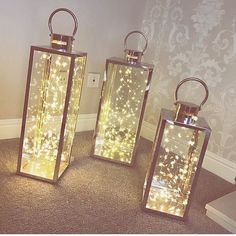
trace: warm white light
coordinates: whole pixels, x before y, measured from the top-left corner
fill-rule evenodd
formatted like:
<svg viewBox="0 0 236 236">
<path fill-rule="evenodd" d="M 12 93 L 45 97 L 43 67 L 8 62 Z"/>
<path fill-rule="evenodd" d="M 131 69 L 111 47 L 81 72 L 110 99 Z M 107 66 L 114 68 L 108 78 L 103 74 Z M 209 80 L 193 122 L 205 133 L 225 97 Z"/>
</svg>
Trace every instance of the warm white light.
<svg viewBox="0 0 236 236">
<path fill-rule="evenodd" d="M 58 151 L 61 128 L 62 117 L 64 110 L 66 90 L 67 91 L 68 74 L 70 58 L 66 56 L 60 56 L 48 53 L 44 53 L 37 51 L 35 55 L 39 55 L 39 59 L 33 66 L 32 71 L 32 81 L 35 82 L 30 84 L 30 95 L 29 100 L 26 126 L 23 147 L 21 171 L 25 173 L 42 177 L 49 179 L 53 178 Z M 70 104 L 69 105 L 69 114 L 65 129 L 65 136 L 62 157 L 62 162 L 60 167 L 60 173 L 63 171 L 69 160 L 70 153 L 70 149 L 74 135 L 74 129 L 76 122 L 76 114 L 78 110 L 78 103 L 82 86 L 83 75 L 86 57 L 75 58 L 75 66 L 81 69 L 75 68 L 74 72 L 73 81 Z"/>
<path fill-rule="evenodd" d="M 173 125 L 168 125 L 164 131 L 163 140 L 161 144 L 161 150 L 157 162 L 155 173 L 149 194 L 148 201 L 148 208 L 161 211 L 172 215 L 183 216 L 188 200 L 192 182 L 192 178 L 197 169 L 198 158 L 197 147 L 199 136 L 198 131 L 181 128 L 181 132 L 175 132 L 181 127 L 176 127 Z M 192 140 L 188 140 L 190 136 Z"/>
<path fill-rule="evenodd" d="M 98 133 L 96 142 L 95 147 L 95 155 L 102 156 L 110 159 L 114 159 L 118 160 L 122 162 L 130 163 L 132 157 L 132 153 L 135 145 L 136 139 L 136 133 L 137 127 L 139 120 L 140 103 L 142 102 L 144 90 L 140 90 L 140 81 L 135 77 L 137 73 L 137 69 L 129 66 L 124 66 L 122 65 L 118 67 L 116 74 L 115 69 L 112 71 L 114 78 L 110 78 L 110 80 L 114 79 L 115 81 L 119 81 L 119 83 L 116 90 L 114 89 L 113 93 L 106 96 L 101 106 L 101 110 L 99 118 L 98 127 Z"/>
</svg>

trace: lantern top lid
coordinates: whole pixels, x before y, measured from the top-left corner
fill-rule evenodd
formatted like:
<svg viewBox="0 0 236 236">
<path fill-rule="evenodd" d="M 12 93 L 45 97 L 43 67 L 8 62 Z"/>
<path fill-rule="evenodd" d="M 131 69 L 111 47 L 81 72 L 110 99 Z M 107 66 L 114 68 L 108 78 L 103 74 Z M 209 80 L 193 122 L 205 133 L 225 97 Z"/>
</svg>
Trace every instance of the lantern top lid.
<svg viewBox="0 0 236 236">
<path fill-rule="evenodd" d="M 146 36 L 140 31 L 136 30 L 134 31 L 130 31 L 132 32 L 128 33 L 124 40 L 124 45 L 125 59 L 128 63 L 133 64 L 140 63 L 143 55 L 146 50 L 148 45 L 148 41 Z M 127 41 L 131 34 L 138 34 L 142 35 L 145 40 L 145 45 L 142 51 L 130 49 L 127 48 Z"/>
<path fill-rule="evenodd" d="M 155 65 L 147 63 L 139 62 L 138 62 L 134 64 L 132 64 L 121 58 L 117 57 L 112 57 L 108 59 L 107 58 L 107 62 L 117 64 L 123 65 L 131 67 L 141 68 L 149 70 L 153 70 L 154 66 Z"/>
<path fill-rule="evenodd" d="M 53 48 L 47 45 L 42 45 L 38 46 L 36 45 L 32 45 L 31 48 L 32 50 L 44 52 L 49 53 L 60 55 L 71 57 L 82 57 L 87 56 L 87 53 L 86 52 L 76 51 L 77 50 L 69 51 L 64 51 L 56 49 Z"/>
<path fill-rule="evenodd" d="M 191 128 L 202 130 L 207 130 L 211 131 L 211 129 L 208 123 L 205 118 L 201 117 L 198 117 L 197 121 L 194 123 L 190 123 L 190 124 L 179 121 L 174 118 L 175 116 L 175 111 L 163 108 L 162 108 L 160 113 L 161 119 L 166 120 L 169 124 L 176 125 L 188 128 L 188 127 Z"/>
<path fill-rule="evenodd" d="M 68 9 L 66 8 L 58 8 L 52 12 L 48 20 L 48 26 L 50 31 L 51 41 L 51 47 L 58 50 L 71 52 L 70 51 L 72 50 L 73 40 L 74 42 L 74 37 L 77 31 L 78 25 L 78 21 L 74 13 Z M 55 33 L 53 32 L 52 23 L 53 16 L 57 13 L 63 11 L 69 13 L 72 17 L 74 21 L 74 28 L 73 32 L 71 36 Z"/>
<path fill-rule="evenodd" d="M 204 105 L 208 98 L 209 93 L 208 88 L 205 82 L 198 78 L 192 77 L 182 80 L 179 84 L 178 83 L 175 93 L 175 101 L 176 99 L 175 105 L 176 107 L 175 120 L 179 121 L 184 123 L 191 124 L 195 123 L 198 118 L 197 116 L 203 105 Z M 205 89 L 205 97 L 199 106 L 193 103 L 183 101 L 179 101 L 178 98 L 178 91 L 181 85 L 188 81 L 192 81 L 199 82 Z"/>
</svg>

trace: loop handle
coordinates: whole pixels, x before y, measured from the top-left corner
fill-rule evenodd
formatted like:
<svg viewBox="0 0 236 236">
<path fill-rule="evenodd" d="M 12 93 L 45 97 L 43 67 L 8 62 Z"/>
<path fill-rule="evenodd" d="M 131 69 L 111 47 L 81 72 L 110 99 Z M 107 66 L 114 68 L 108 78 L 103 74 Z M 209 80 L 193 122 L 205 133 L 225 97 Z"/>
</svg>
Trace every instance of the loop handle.
<svg viewBox="0 0 236 236">
<path fill-rule="evenodd" d="M 175 92 L 175 98 L 177 103 L 178 99 L 178 91 L 181 85 L 182 85 L 186 82 L 191 81 L 195 81 L 200 83 L 205 89 L 206 94 L 204 99 L 201 103 L 199 107 L 199 111 L 203 105 L 204 105 L 207 100 L 209 95 L 209 91 L 207 86 L 205 82 L 202 80 L 198 78 L 194 77 L 190 77 L 188 78 L 187 78 L 183 80 L 178 84 Z"/>
<path fill-rule="evenodd" d="M 68 13 L 73 17 L 74 23 L 75 24 L 74 29 L 72 35 L 74 37 L 77 31 L 78 25 L 78 21 L 74 13 L 68 9 L 66 8 L 59 8 L 55 10 L 54 10 L 51 14 L 48 20 L 48 26 L 51 33 L 51 34 L 55 34 L 53 32 L 52 23 L 52 19 L 54 15 L 58 12 L 63 11 Z"/>
<path fill-rule="evenodd" d="M 127 50 L 127 40 L 129 36 L 135 33 L 137 33 L 143 36 L 145 40 L 145 43 L 146 41 L 143 51 L 142 49 L 142 53 L 143 55 L 146 50 L 148 45 L 148 41 L 145 35 L 140 31 L 136 30 L 134 31 L 130 31 L 132 32 L 128 33 L 124 40 L 124 49 Z"/>
</svg>

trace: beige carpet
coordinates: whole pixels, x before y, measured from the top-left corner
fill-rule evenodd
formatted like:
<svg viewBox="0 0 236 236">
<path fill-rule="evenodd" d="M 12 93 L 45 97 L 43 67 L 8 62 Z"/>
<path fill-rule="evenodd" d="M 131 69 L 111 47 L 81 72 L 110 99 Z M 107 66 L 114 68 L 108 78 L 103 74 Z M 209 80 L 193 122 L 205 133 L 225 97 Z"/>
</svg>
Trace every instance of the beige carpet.
<svg viewBox="0 0 236 236">
<path fill-rule="evenodd" d="M 150 157 L 151 143 L 143 139 L 140 140 L 136 162 L 134 167 L 127 167 L 109 162 L 103 161 L 89 157 L 91 148 L 92 132 L 77 133 L 75 140 L 73 152 L 75 160 L 58 183 L 54 185 L 32 179 L 19 176 L 15 174 L 19 144 L 19 139 L 5 140 L 0 140 L 0 233 L 229 233 L 209 219 L 205 214 L 205 204 L 233 190 L 234 186 L 212 174 L 202 169 L 200 175 L 192 206 L 189 213 L 189 219 L 186 223 L 149 213 L 143 212 L 140 207 L 140 203 L 142 192 L 142 188 L 146 170 Z"/>
</svg>

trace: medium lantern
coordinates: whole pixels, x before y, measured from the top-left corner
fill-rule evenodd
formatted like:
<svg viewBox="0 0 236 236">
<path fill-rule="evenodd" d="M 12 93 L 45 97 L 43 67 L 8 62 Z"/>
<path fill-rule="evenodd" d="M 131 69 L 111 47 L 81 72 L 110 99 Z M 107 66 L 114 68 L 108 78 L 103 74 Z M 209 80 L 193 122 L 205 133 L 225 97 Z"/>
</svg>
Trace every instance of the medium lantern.
<svg viewBox="0 0 236 236">
<path fill-rule="evenodd" d="M 181 81 L 178 85 L 175 93 L 176 103 L 176 111 L 174 112 L 162 108 L 156 136 L 154 141 L 151 164 L 148 171 L 144 185 L 144 190 L 143 194 L 142 205 L 145 210 L 153 211 L 179 219 L 185 219 L 188 213 L 193 193 L 205 153 L 210 135 L 211 130 L 204 118 L 196 117 L 202 106 L 206 101 L 208 97 L 208 89 L 205 83 L 201 80 L 197 78 L 188 78 Z M 194 81 L 199 82 L 204 86 L 206 93 L 205 99 L 203 101 L 200 106 L 191 103 L 178 101 L 178 90 L 181 85 L 188 81 Z"/>
<path fill-rule="evenodd" d="M 60 8 L 51 13 L 48 23 L 51 34 L 51 47 L 46 47 L 31 46 L 24 106 L 19 155 L 17 171 L 20 175 L 27 176 L 51 182 L 56 182 L 68 166 L 70 162 L 71 151 L 76 125 L 86 62 L 87 53 L 72 52 L 72 45 L 78 24 L 76 16 L 69 10 L 65 8 Z M 73 36 L 62 35 L 53 33 L 51 22 L 54 15 L 60 11 L 68 12 L 73 18 L 75 24 Z"/>
<path fill-rule="evenodd" d="M 126 37 L 124 41 L 125 47 L 125 59 L 115 58 L 106 59 L 106 71 L 103 84 L 99 108 L 94 137 L 93 155 L 96 157 L 128 165 L 132 165 L 134 160 L 134 155 L 138 138 L 139 138 L 140 129 L 143 116 L 150 83 L 153 70 L 153 65 L 142 63 L 141 59 L 147 47 L 147 40 L 144 34 L 139 31 L 131 31 Z M 135 33 L 142 35 L 145 39 L 146 43 L 143 51 L 127 49 L 127 40 L 130 35 Z"/>
</svg>

